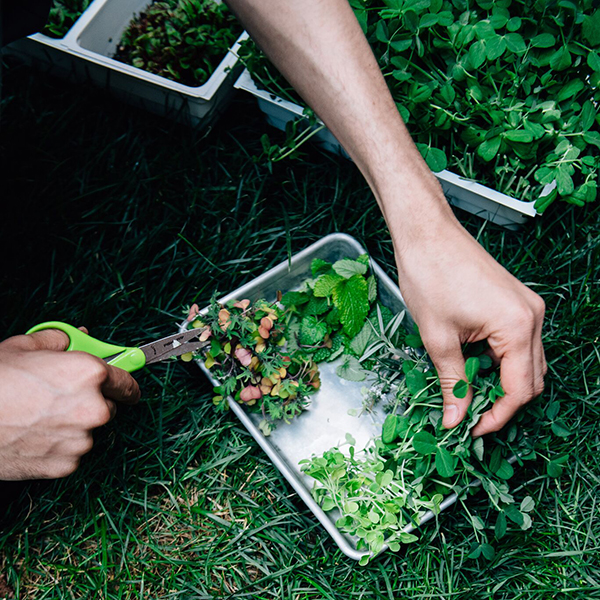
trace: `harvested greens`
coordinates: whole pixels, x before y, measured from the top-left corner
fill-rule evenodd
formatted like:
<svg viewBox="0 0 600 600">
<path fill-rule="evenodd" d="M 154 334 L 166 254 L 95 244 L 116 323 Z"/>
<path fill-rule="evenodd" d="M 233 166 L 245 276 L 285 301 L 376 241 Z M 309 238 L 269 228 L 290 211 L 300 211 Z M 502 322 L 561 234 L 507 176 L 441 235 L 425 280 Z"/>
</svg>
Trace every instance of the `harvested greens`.
<svg viewBox="0 0 600 600">
<path fill-rule="evenodd" d="M 461 175 L 519 199 L 535 201 L 535 208 L 541 213 L 557 199 L 580 206 L 595 200 L 600 166 L 600 117 L 598 113 L 600 70 L 600 9 L 593 0 L 547 2 L 540 0 L 478 0 L 474 2 L 442 0 L 351 0 L 351 5 L 369 41 L 406 125 L 431 169 L 437 172 L 447 167 Z M 248 42 L 242 55 L 258 86 L 297 103 L 298 97 L 256 48 Z M 300 134 L 289 136 L 284 145 L 295 151 Z M 264 141 L 267 156 L 280 156 Z"/>
<path fill-rule="evenodd" d="M 297 289 L 278 296 L 278 302 L 239 300 L 222 305 L 213 299 L 206 315 L 200 315 L 193 306 L 188 327 L 206 327 L 203 339 L 211 339 L 210 350 L 201 358 L 220 383 L 215 389 L 215 405 L 226 409 L 228 394 L 251 411 L 263 413 L 260 428 L 267 436 L 280 418 L 287 422 L 300 414 L 320 385 L 318 363 L 338 359 L 337 374 L 342 379 L 363 382 L 363 412 L 369 412 L 377 402 L 387 414 L 380 434 L 364 448 L 358 448 L 351 434 L 346 434 L 346 443 L 300 462 L 302 471 L 314 479 L 313 496 L 325 511 L 335 511 L 336 524 L 340 531 L 355 537 L 357 549 L 366 551 L 362 564 L 386 546 L 393 551 L 418 538 L 407 530 L 417 526 L 429 510 L 438 515 L 443 499 L 455 492 L 473 526 L 475 540 L 469 557 L 492 559 L 495 553 L 482 518 L 469 512 L 463 500 L 478 490 L 478 481 L 496 515 L 492 534 L 499 540 L 511 525 L 526 530 L 532 525 L 533 498 L 517 499 L 508 482 L 514 474 L 513 463 L 536 458 L 542 445 L 539 430 L 550 422 L 555 435 L 569 435 L 569 430 L 557 417 L 557 402 L 548 406 L 545 412 L 535 403 L 500 432 L 475 440 L 470 433 L 484 411 L 505 394 L 484 343 L 471 344 L 466 350 L 465 378 L 457 383 L 453 393 L 461 399 L 471 387 L 474 395 L 465 420 L 452 430 L 442 427 L 443 402 L 439 379 L 423 348 L 417 327 L 411 332 L 404 325 L 404 312 L 395 315 L 378 301 L 376 279 L 370 272 L 367 254 L 355 259 L 342 259 L 332 264 L 317 258 L 311 263 L 312 276 Z M 547 475 L 554 478 L 560 475 L 567 455 L 547 460 Z"/>
</svg>

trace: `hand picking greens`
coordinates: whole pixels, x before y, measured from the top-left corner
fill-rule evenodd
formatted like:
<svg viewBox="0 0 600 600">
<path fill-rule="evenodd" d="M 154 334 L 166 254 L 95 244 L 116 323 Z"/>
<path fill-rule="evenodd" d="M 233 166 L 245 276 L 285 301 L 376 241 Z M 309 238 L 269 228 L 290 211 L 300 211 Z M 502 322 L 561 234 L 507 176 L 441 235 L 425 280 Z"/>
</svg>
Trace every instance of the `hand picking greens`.
<svg viewBox="0 0 600 600">
<path fill-rule="evenodd" d="M 529 529 L 535 503 L 529 495 L 519 500 L 509 486 L 514 462 L 535 459 L 544 440 L 537 435 L 545 417 L 556 420 L 535 405 L 518 415 L 502 432 L 474 440 L 470 433 L 483 413 L 504 393 L 483 342 L 467 347 L 465 377 L 455 385 L 454 394 L 462 399 L 472 387 L 474 397 L 464 422 L 450 430 L 442 427 L 443 402 L 439 379 L 424 350 L 416 325 L 411 332 L 404 322 L 405 312 L 394 314 L 378 300 L 376 277 L 370 272 L 367 254 L 355 260 L 347 258 L 331 263 L 316 258 L 311 265 L 312 277 L 304 281 L 298 289 L 278 294 L 278 301 L 242 299 L 221 304 L 213 298 L 206 314 L 200 315 L 194 305 L 188 320 L 189 327 L 207 327 L 203 335 L 211 339 L 210 350 L 201 358 L 219 382 L 213 403 L 220 409 L 226 409 L 228 395 L 251 411 L 262 413 L 261 430 L 267 436 L 281 419 L 288 423 L 309 405 L 311 396 L 320 386 L 318 363 L 337 360 L 336 374 L 342 379 L 363 382 L 363 414 L 379 403 L 386 415 L 381 431 L 365 448 L 359 447 L 349 433 L 344 444 L 300 462 L 301 469 L 314 480 L 313 495 L 325 512 L 334 511 L 337 529 L 355 538 L 357 550 L 364 550 L 363 564 L 385 547 L 397 552 L 402 545 L 418 539 L 412 531 L 429 511 L 437 515 L 445 498 L 455 493 L 473 526 L 474 536 L 470 557 L 492 559 L 495 552 L 489 538 L 490 530 L 480 516 L 470 514 L 463 500 L 481 487 L 497 515 L 492 534 L 501 539 L 509 525 Z M 548 476 L 559 476 L 567 455 L 548 462 Z"/>
</svg>

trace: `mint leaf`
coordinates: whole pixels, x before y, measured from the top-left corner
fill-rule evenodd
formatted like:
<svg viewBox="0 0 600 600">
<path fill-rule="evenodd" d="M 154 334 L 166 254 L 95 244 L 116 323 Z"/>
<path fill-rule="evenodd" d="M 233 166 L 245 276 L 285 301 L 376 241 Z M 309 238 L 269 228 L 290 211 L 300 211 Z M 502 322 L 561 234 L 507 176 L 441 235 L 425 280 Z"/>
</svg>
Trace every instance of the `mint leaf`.
<svg viewBox="0 0 600 600">
<path fill-rule="evenodd" d="M 281 304 L 289 308 L 293 306 L 301 306 L 309 301 L 309 294 L 302 292 L 288 292 L 283 296 L 281 300 Z"/>
<path fill-rule="evenodd" d="M 334 305 L 338 308 L 340 319 L 345 332 L 348 336 L 353 337 L 359 332 L 363 325 L 369 310 L 368 293 L 368 287 L 365 278 L 358 273 L 347 279 L 339 282 L 333 290 L 332 294 Z"/>
<path fill-rule="evenodd" d="M 343 277 L 334 272 L 330 272 L 322 275 L 316 280 L 313 292 L 316 297 L 325 297 L 330 296 L 334 288 L 339 282 L 343 280 Z"/>
<path fill-rule="evenodd" d="M 343 259 L 336 261 L 333 265 L 333 269 L 337 274 L 346 279 L 349 279 L 353 276 L 357 274 L 364 275 L 367 271 L 367 267 L 364 263 L 349 259 Z"/>
<path fill-rule="evenodd" d="M 330 309 L 330 305 L 326 298 L 319 298 L 313 296 L 305 306 L 303 310 L 303 314 L 308 315 L 321 315 L 325 313 Z"/>
<path fill-rule="evenodd" d="M 352 356 L 346 356 L 343 363 L 336 368 L 336 373 L 340 378 L 352 381 L 361 381 L 365 379 L 367 373 L 362 368 L 358 360 Z"/>
<path fill-rule="evenodd" d="M 415 451 L 422 455 L 429 455 L 434 454 L 438 450 L 437 446 L 437 442 L 434 436 L 429 433 L 425 431 L 419 431 L 414 437 L 412 441 Z"/>
<path fill-rule="evenodd" d="M 319 258 L 314 258 L 311 264 L 311 271 L 314 278 L 322 274 L 326 273 L 330 271 L 332 266 L 330 263 Z"/>
<path fill-rule="evenodd" d="M 325 323 L 319 321 L 313 316 L 307 316 L 302 319 L 300 330 L 300 343 L 303 345 L 313 346 L 322 342 L 327 332 L 327 327 Z"/>
</svg>

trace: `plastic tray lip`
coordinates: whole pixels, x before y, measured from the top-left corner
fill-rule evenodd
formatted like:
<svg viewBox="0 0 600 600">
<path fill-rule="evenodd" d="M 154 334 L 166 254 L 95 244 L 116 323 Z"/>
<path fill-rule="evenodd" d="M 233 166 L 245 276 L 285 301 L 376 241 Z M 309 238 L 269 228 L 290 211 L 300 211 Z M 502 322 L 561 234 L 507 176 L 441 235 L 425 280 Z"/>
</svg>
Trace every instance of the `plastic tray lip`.
<svg viewBox="0 0 600 600">
<path fill-rule="evenodd" d="M 116 2 L 120 0 L 93 0 L 93 1 L 61 40 L 70 53 L 96 64 L 117 72 L 123 73 L 145 82 L 154 84 L 163 89 L 174 91 L 187 96 L 208 101 L 211 100 L 221 85 L 226 79 L 231 69 L 236 66 L 239 59 L 238 54 L 241 42 L 248 38 L 247 32 L 243 31 L 206 82 L 200 86 L 188 86 L 146 71 L 83 47 L 80 42 L 80 38 L 83 33 L 95 25 L 95 18 L 102 8 L 110 2 Z M 115 37 L 122 32 L 115 32 Z"/>
<path fill-rule="evenodd" d="M 359 561 L 362 557 L 372 554 L 367 551 L 360 551 L 353 547 L 345 536 L 340 532 L 332 521 L 314 499 L 305 484 L 299 479 L 286 462 L 252 421 L 244 409 L 231 396 L 227 398 L 229 406 L 272 462 L 330 535 L 343 553 L 350 558 Z M 289 266 L 329 244 L 336 241 L 342 241 L 354 247 L 359 255 L 366 252 L 363 246 L 353 237 L 344 233 L 331 233 L 291 257 L 289 262 L 285 261 L 279 264 L 219 299 L 220 303 L 235 299 L 243 298 L 247 291 L 259 284 L 288 271 Z M 371 260 L 373 271 L 383 285 L 395 287 L 394 291 L 400 300 L 405 303 L 397 286 L 375 261 Z M 214 378 L 208 369 L 204 365 L 202 360 L 195 361 L 214 386 L 219 385 L 219 381 Z M 455 503 L 458 496 L 454 493 L 446 497 L 440 505 L 440 511 L 444 510 Z M 435 514 L 429 510 L 421 519 L 419 526 L 434 518 Z M 408 525 L 402 530 L 408 533 L 415 530 L 414 526 Z M 180 331 L 184 330 L 189 323 L 185 320 L 180 326 Z M 200 313 L 205 313 L 208 307 L 204 307 Z M 381 551 L 382 552 L 389 548 L 386 544 Z"/>
<path fill-rule="evenodd" d="M 504 194 L 486 186 L 465 178 L 449 170 L 444 170 L 435 174 L 443 181 L 483 197 L 495 203 L 509 208 L 527 217 L 534 217 L 538 214 L 534 207 L 535 202 L 526 202 Z M 257 86 L 247 68 L 245 68 L 236 81 L 233 87 L 247 92 L 265 102 L 290 112 L 296 117 L 300 118 L 304 116 L 302 107 L 295 103 L 280 97 Z"/>
</svg>

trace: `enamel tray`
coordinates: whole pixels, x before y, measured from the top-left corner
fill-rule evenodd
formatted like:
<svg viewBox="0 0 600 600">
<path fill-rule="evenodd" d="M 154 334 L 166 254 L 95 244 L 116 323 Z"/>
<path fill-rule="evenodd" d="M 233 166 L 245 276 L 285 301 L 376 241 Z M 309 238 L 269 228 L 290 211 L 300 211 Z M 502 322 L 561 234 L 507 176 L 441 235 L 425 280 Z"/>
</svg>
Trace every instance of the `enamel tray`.
<svg viewBox="0 0 600 600">
<path fill-rule="evenodd" d="M 347 432 L 355 438 L 357 451 L 364 448 L 372 437 L 380 434 L 385 415 L 381 409 L 361 414 L 362 404 L 361 389 L 366 383 L 342 380 L 334 372 L 341 359 L 319 364 L 321 387 L 311 398 L 310 407 L 290 424 L 278 423 L 269 437 L 265 437 L 257 427 L 262 415 L 250 413 L 229 396 L 229 404 L 232 410 L 311 511 L 331 536 L 344 554 L 356 561 L 369 552 L 356 550 L 356 539 L 340 532 L 335 524 L 339 514 L 334 511 L 325 513 L 310 494 L 314 480 L 300 471 L 299 461 L 323 452 L 345 442 Z M 277 291 L 284 292 L 298 288 L 302 281 L 311 276 L 310 264 L 315 257 L 332 262 L 342 258 L 356 258 L 366 251 L 352 236 L 340 233 L 334 233 L 323 238 L 267 272 L 223 297 L 220 301 L 264 298 L 271 301 L 275 300 Z M 371 261 L 372 268 L 378 280 L 379 301 L 396 313 L 407 309 L 398 287 L 375 262 Z M 197 363 L 215 387 L 219 382 L 199 359 Z M 441 503 L 441 511 L 456 502 L 456 494 L 451 494 Z M 421 524 L 433 519 L 434 513 L 429 510 L 422 519 Z M 410 525 L 403 530 L 409 532 L 416 529 Z"/>
</svg>

